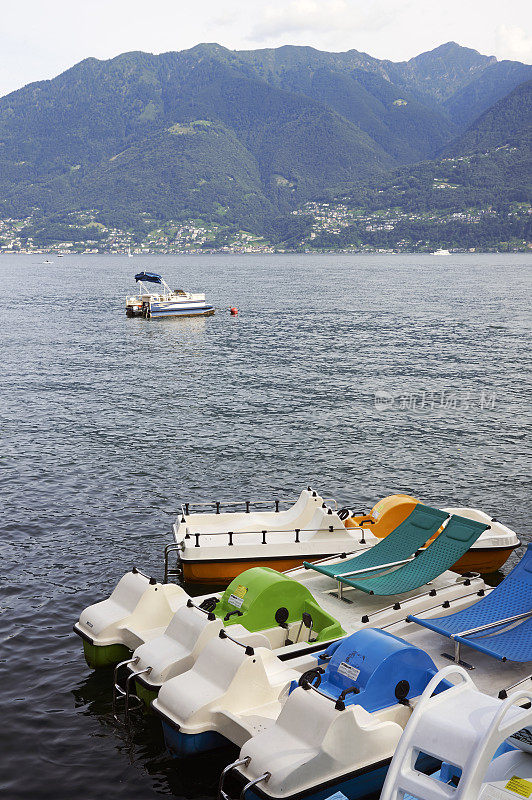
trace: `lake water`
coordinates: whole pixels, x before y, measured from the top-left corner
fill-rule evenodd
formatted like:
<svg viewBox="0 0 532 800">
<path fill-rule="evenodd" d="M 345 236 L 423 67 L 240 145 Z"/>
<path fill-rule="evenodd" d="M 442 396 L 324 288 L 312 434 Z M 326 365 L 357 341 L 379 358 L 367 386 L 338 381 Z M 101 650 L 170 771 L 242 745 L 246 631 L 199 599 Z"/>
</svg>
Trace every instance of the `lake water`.
<svg viewBox="0 0 532 800">
<path fill-rule="evenodd" d="M 268 256 L 142 257 L 68 256 L 45 266 L 43 256 L 1 256 L 0 271 L 5 300 L 2 305 L 1 480 L 2 485 L 0 659 L 0 793 L 3 797 L 63 800 L 96 798 L 213 797 L 226 752 L 180 763 L 167 758 L 157 722 L 149 719 L 129 736 L 111 720 L 111 675 L 90 673 L 71 627 L 83 607 L 107 595 L 121 575 L 134 564 L 161 578 L 163 549 L 180 501 L 193 499 L 294 497 L 309 483 L 326 496 L 362 509 L 395 490 L 413 493 L 430 504 L 474 505 L 509 524 L 525 539 L 530 536 L 531 458 L 525 435 L 530 424 L 530 257 L 474 254 L 466 256 Z M 161 272 L 171 285 L 204 291 L 218 310 L 213 318 L 145 321 L 124 316 L 124 298 L 134 291 L 133 273 L 142 269 Z M 238 318 L 228 316 L 231 305 L 240 307 Z"/>
</svg>

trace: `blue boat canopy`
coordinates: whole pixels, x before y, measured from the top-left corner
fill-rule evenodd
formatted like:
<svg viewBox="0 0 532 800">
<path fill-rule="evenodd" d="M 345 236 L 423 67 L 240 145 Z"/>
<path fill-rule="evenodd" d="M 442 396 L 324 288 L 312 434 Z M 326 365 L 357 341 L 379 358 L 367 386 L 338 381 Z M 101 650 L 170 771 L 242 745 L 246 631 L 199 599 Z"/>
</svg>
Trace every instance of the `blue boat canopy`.
<svg viewBox="0 0 532 800">
<path fill-rule="evenodd" d="M 141 272 L 135 275 L 135 281 L 143 281 L 147 282 L 158 283 L 158 284 L 162 283 L 162 276 L 155 273 L 145 272 Z"/>
</svg>

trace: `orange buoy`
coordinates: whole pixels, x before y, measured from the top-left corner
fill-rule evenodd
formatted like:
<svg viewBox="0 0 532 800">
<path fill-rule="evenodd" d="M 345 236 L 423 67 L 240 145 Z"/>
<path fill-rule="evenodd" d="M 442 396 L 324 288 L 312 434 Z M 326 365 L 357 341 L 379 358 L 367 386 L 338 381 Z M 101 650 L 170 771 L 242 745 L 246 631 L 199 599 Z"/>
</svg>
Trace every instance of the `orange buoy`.
<svg viewBox="0 0 532 800">
<path fill-rule="evenodd" d="M 238 313 L 238 308 L 236 307 L 231 307 L 230 309 L 230 313 L 232 316 L 236 316 Z"/>
</svg>

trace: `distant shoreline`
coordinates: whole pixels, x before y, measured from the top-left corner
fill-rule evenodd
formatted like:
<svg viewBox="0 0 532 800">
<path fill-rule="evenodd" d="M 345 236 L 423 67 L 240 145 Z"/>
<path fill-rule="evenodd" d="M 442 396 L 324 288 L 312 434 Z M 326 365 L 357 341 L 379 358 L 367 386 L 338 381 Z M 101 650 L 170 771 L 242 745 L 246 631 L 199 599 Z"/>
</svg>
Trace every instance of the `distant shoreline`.
<svg viewBox="0 0 532 800">
<path fill-rule="evenodd" d="M 200 250 L 150 251 L 145 251 L 132 253 L 133 257 L 137 260 L 147 256 L 191 256 L 218 255 L 246 256 L 295 255 L 422 255 L 438 257 L 444 261 L 448 256 L 459 255 L 519 254 L 527 254 L 532 255 L 532 246 L 524 246 L 518 249 L 514 248 L 506 249 L 453 249 L 444 255 L 425 250 L 404 249 L 400 250 L 366 249 L 362 250 L 346 249 L 323 249 L 309 250 L 295 249 L 291 250 L 285 249 L 257 251 L 235 250 Z M 30 251 L 22 250 L 0 250 L 0 256 L 17 255 L 36 255 L 61 257 L 87 255 L 128 257 L 128 252 L 82 250 L 76 251 L 36 250 Z"/>
</svg>

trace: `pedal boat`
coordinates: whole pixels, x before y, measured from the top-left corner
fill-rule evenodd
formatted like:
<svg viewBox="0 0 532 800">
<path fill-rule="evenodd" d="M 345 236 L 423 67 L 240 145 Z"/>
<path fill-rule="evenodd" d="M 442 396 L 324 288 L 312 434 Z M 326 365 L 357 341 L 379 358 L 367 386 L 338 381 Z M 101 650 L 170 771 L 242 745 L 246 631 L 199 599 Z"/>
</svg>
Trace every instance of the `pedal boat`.
<svg viewBox="0 0 532 800">
<path fill-rule="evenodd" d="M 205 294 L 187 292 L 181 289 L 172 290 L 158 273 L 142 272 L 135 275 L 135 279 L 140 285 L 140 293 L 135 296 L 127 296 L 126 301 L 126 315 L 130 317 L 143 317 L 147 319 L 174 316 L 192 317 L 197 316 L 209 316 L 214 314 L 214 307 L 206 303 Z M 161 291 L 156 292 L 150 291 L 144 283 L 153 283 L 162 285 Z"/>
<path fill-rule="evenodd" d="M 438 611 L 416 616 L 410 615 L 383 629 L 362 629 L 314 654 L 314 664 L 289 686 L 288 696 L 268 722 L 265 713 L 260 726 L 255 715 L 256 732 L 242 745 L 239 758 L 222 772 L 219 797 L 292 799 L 304 797 L 322 800 L 338 790 L 352 800 L 379 790 L 386 779 L 381 800 L 412 798 L 419 800 L 468 800 L 512 797 L 512 786 L 532 796 L 530 761 L 515 751 L 498 761 L 505 753 L 498 749 L 510 736 L 532 749 L 532 733 L 521 730 L 531 724 L 532 676 L 532 551 L 529 547 L 523 559 L 497 588 L 480 592 L 475 602 L 457 611 L 444 602 Z M 456 647 L 442 653 L 442 636 L 452 639 Z M 228 776 L 238 788 L 233 794 L 225 790 Z M 461 661 L 455 644 L 467 651 L 467 663 Z M 524 613 L 510 613 L 524 607 Z M 494 782 L 499 792 L 491 791 Z"/>
<path fill-rule="evenodd" d="M 344 632 L 337 620 L 320 607 L 306 587 L 291 578 L 267 568 L 254 568 L 243 573 L 229 585 L 221 597 L 206 597 L 199 604 L 190 598 L 175 613 L 163 634 L 149 639 L 135 649 L 124 665 L 128 674 L 123 685 L 118 683 L 119 667 L 115 672 L 113 703 L 114 708 L 119 697 L 127 700 L 125 713 L 130 714 L 130 683 L 134 682 L 136 697 L 149 706 L 164 682 L 189 670 L 199 655 L 213 638 L 226 638 L 237 643 L 249 654 L 259 647 L 273 652 L 290 644 L 297 645 L 303 651 L 309 646 L 343 636 Z"/>
<path fill-rule="evenodd" d="M 369 513 L 356 513 L 344 508 L 338 512 L 327 505 L 319 494 L 308 487 L 291 507 L 281 511 L 279 501 L 272 501 L 273 511 L 251 511 L 251 501 L 242 501 L 245 512 L 224 512 L 222 502 L 208 503 L 215 509 L 215 513 L 191 513 L 192 504 L 185 504 L 173 527 L 175 544 L 167 548 L 166 578 L 180 574 L 186 584 L 225 585 L 245 569 L 260 565 L 283 571 L 299 566 L 305 561 L 314 561 L 345 552 L 353 553 L 379 541 L 405 520 L 420 501 L 405 494 L 391 495 L 378 502 Z M 521 542 L 513 531 L 477 508 L 443 508 L 448 514 L 457 514 L 490 526 L 452 568 L 459 573 L 476 572 L 487 574 L 499 569 Z M 173 551 L 178 553 L 177 570 L 169 569 L 169 560 Z"/>
<path fill-rule="evenodd" d="M 256 566 L 267 566 L 281 572 L 300 565 L 306 560 L 322 559 L 343 552 L 351 552 L 377 542 L 371 531 L 364 532 L 356 528 L 348 529 L 335 511 L 327 505 L 317 492 L 308 487 L 288 509 L 280 510 L 280 501 L 272 501 L 273 511 L 251 510 L 252 503 L 246 500 L 240 504 L 247 510 L 240 512 L 222 512 L 222 502 L 213 502 L 214 513 L 190 513 L 191 504 L 185 504 L 173 527 L 175 544 L 166 549 L 169 555 L 173 550 L 178 556 L 178 571 L 185 583 L 221 586 L 226 585 L 243 571 Z M 260 501 L 254 505 L 267 504 Z M 238 501 L 229 505 L 239 505 Z"/>
<path fill-rule="evenodd" d="M 291 577 L 308 587 L 321 608 L 331 614 L 349 634 L 372 626 L 385 627 L 403 620 L 417 607 L 435 615 L 443 609 L 467 607 L 487 589 L 480 576 L 459 576 L 447 569 L 479 537 L 486 525 L 448 514 L 418 503 L 407 519 L 378 544 L 355 556 L 328 560 L 324 563 L 305 564 L 305 568 L 291 571 Z M 168 747 L 177 756 L 199 751 L 213 740 L 215 734 L 241 746 L 258 731 L 266 728 L 278 717 L 291 682 L 300 678 L 302 673 L 317 663 L 308 653 L 289 645 L 273 655 L 257 648 L 252 659 L 247 659 L 238 643 L 212 640 L 204 649 L 188 672 L 164 682 L 152 706 L 161 717 Z M 353 598 L 346 596 L 364 580 L 375 587 L 357 592 Z M 418 549 L 444 525 L 443 530 L 428 547 Z M 377 588 L 378 571 L 390 586 Z M 254 690 L 245 689 L 248 681 Z M 331 578 L 340 586 L 331 586 Z"/>
</svg>

